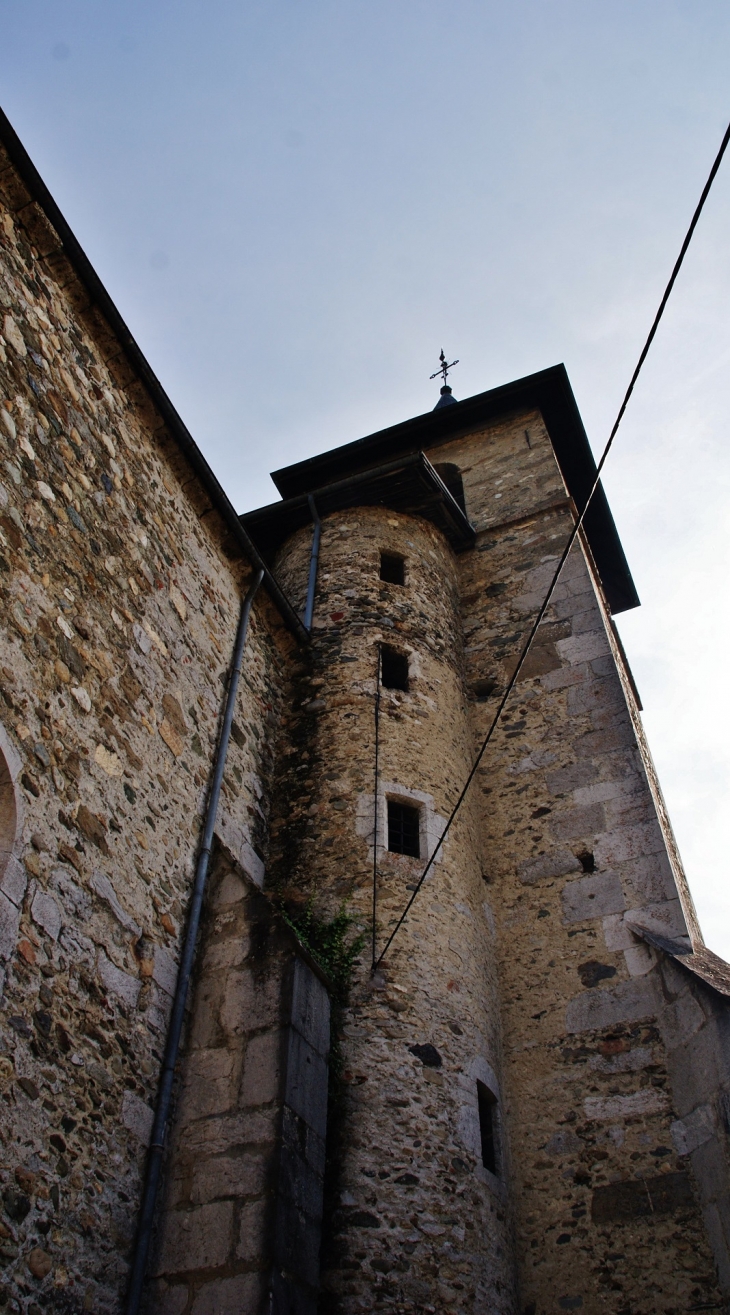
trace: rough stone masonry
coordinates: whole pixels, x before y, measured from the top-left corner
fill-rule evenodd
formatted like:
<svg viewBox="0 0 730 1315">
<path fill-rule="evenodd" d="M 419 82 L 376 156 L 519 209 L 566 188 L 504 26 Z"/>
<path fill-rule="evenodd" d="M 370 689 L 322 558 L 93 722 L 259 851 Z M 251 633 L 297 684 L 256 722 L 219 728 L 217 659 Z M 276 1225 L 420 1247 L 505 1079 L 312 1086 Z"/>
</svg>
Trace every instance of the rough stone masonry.
<svg viewBox="0 0 730 1315">
<path fill-rule="evenodd" d="M 491 1315 L 661 1315 L 727 1308 L 730 1279 L 728 968 L 705 948 L 642 729 L 638 699 L 612 616 L 639 601 L 603 494 L 587 518 L 495 740 L 403 927 L 373 974 L 369 944 L 380 954 L 441 835 L 593 474 L 591 453 L 562 366 L 454 404 L 275 474 L 282 501 L 238 519 L 5 120 L 0 168 L 0 1080 L 0 1311 L 123 1312 L 161 1063 L 240 606 L 253 570 L 265 567 L 245 652 L 144 1304 L 162 1315 L 392 1312 Z M 344 1000 L 296 927 L 329 925 L 344 908 L 364 941 Z M 311 496 L 322 525 L 311 634 L 302 625 L 314 541 Z"/>
</svg>

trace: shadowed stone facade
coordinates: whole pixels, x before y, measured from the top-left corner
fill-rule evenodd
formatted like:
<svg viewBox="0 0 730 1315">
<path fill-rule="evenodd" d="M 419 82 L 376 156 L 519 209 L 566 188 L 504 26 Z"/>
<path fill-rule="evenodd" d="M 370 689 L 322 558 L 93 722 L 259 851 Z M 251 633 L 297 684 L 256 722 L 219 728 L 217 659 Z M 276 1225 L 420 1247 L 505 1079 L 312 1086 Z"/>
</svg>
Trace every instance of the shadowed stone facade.
<svg viewBox="0 0 730 1315">
<path fill-rule="evenodd" d="M 727 1309 L 730 1276 L 728 970 L 704 946 L 641 726 L 640 706 L 611 615 L 638 601 L 605 500 L 599 497 L 574 548 L 495 738 L 403 927 L 373 974 L 371 937 L 379 957 L 452 811 L 590 483 L 593 462 L 561 367 L 410 421 L 275 475 L 284 500 L 239 521 L 5 121 L 0 169 L 0 1014 L 0 1309 L 27 1314 L 123 1311 L 156 1095 L 242 594 L 260 566 L 267 572 L 252 609 L 148 1272 L 145 1309 L 167 1315 L 348 1315 L 371 1310 L 486 1315 L 648 1315 Z M 285 920 L 308 907 L 325 921 L 346 906 L 365 938 L 346 1003 L 330 1013 L 330 981 Z M 311 576 L 312 495 L 322 526 L 318 568 Z M 312 633 L 301 625 L 310 576 L 315 584 Z"/>
</svg>

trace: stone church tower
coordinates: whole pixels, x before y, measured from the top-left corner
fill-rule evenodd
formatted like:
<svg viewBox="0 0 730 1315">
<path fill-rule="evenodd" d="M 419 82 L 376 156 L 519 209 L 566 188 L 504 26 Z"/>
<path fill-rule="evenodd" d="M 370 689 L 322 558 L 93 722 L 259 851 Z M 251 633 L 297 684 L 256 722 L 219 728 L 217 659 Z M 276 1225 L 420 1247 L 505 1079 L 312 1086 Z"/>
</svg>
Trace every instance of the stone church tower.
<svg viewBox="0 0 730 1315">
<path fill-rule="evenodd" d="M 642 730 L 638 696 L 612 617 L 639 603 L 604 493 L 594 500 L 498 731 L 404 923 L 398 922 L 442 834 L 596 470 L 564 368 L 557 367 L 457 403 L 446 389 L 436 410 L 274 474 L 281 501 L 239 519 L 5 119 L 0 164 L 0 696 L 0 1136 L 0 1312 L 150 1312 L 166 1315 L 345 1315 L 373 1311 L 451 1315 L 647 1315 L 727 1309 L 730 1281 L 728 966 L 705 948 Z M 339 924 L 360 946 L 346 988 L 333 978 L 320 933 Z M 177 1005 L 187 1005 L 168 1121 L 154 1130 Z M 193 887 L 210 835 L 214 840 L 192 975 L 187 972 Z M 236 689 L 233 653 L 242 599 L 257 580 Z M 142 1204 L 155 1162 L 163 1169 L 147 1230 Z M 138 1303 L 129 1270 L 145 1277 Z"/>
</svg>

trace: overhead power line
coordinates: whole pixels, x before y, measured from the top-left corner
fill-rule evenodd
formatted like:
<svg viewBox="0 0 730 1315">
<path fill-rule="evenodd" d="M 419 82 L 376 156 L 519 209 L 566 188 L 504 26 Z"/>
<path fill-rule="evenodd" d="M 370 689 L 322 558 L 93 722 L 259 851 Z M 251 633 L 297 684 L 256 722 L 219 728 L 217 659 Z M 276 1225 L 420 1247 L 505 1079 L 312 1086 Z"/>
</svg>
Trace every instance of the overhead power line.
<svg viewBox="0 0 730 1315">
<path fill-rule="evenodd" d="M 407 917 L 462 805 L 514 687 L 548 607 L 565 563 L 583 525 L 586 514 L 599 485 L 601 474 L 662 318 L 699 220 L 730 140 L 730 125 L 728 125 L 680 250 L 679 254 L 599 462 L 590 492 L 569 536 L 544 598 L 522 649 L 516 666 L 507 684 L 465 783 L 449 816 L 443 831 L 396 925 L 377 959 L 373 956 L 372 972 L 379 967 Z"/>
</svg>

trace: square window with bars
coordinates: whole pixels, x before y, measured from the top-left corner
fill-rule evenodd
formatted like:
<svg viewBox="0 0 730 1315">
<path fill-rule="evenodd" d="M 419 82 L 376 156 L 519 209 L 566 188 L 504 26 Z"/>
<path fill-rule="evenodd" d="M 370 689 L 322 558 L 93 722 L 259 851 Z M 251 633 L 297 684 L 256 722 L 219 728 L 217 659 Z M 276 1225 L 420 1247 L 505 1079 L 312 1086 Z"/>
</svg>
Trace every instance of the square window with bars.
<svg viewBox="0 0 730 1315">
<path fill-rule="evenodd" d="M 416 807 L 408 805 L 396 800 L 389 799 L 387 803 L 388 827 L 388 849 L 392 852 L 420 858 L 420 810 Z"/>
</svg>

